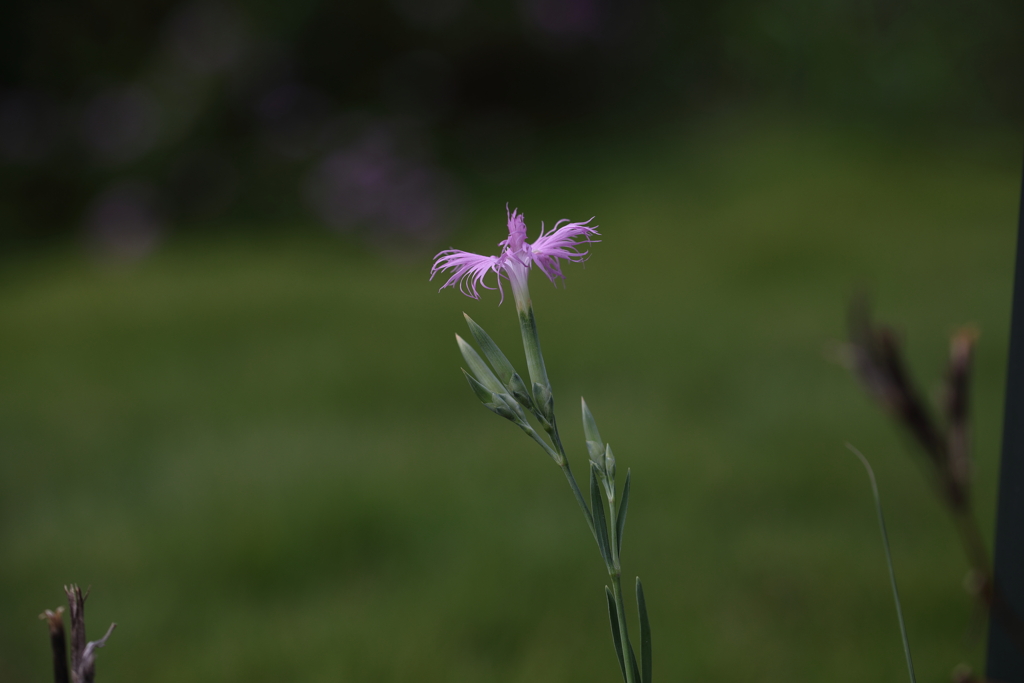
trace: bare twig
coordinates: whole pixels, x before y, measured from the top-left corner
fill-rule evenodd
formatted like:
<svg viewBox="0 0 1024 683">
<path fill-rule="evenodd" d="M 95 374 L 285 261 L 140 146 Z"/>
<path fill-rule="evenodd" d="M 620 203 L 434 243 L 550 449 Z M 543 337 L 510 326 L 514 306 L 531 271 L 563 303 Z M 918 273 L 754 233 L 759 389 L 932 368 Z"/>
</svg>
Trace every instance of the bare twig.
<svg viewBox="0 0 1024 683">
<path fill-rule="evenodd" d="M 107 640 L 110 636 L 116 627 L 117 623 L 111 623 L 106 633 L 100 640 L 87 643 L 82 658 L 82 667 L 81 678 L 84 683 L 92 683 L 95 675 L 95 651 L 105 645 Z"/>
<path fill-rule="evenodd" d="M 93 683 L 95 674 L 95 653 L 96 649 L 103 647 L 116 626 L 113 622 L 104 636 L 99 641 L 87 642 L 86 637 L 84 611 L 84 603 L 88 596 L 88 590 L 83 594 L 79 586 L 74 584 L 64 587 L 69 604 L 71 621 L 71 683 Z"/>
<path fill-rule="evenodd" d="M 86 638 L 84 614 L 84 604 L 88 594 L 88 589 L 84 595 L 78 585 L 64 586 L 70 610 L 71 634 L 70 652 L 71 674 L 72 683 L 82 683 L 79 672 L 81 667 L 82 654 L 85 648 Z"/>
<path fill-rule="evenodd" d="M 54 679 L 55 683 L 69 683 L 69 677 L 64 627 L 63 626 L 63 607 L 59 607 L 55 610 L 46 610 L 40 615 L 40 619 L 45 619 L 49 628 L 53 661 Z"/>
</svg>

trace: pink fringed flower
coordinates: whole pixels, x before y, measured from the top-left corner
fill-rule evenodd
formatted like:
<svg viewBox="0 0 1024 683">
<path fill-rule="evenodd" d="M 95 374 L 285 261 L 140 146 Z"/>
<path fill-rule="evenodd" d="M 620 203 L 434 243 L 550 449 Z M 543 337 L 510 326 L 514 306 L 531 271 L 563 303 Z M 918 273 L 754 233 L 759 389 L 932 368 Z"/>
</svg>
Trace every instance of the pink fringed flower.
<svg viewBox="0 0 1024 683">
<path fill-rule="evenodd" d="M 529 299 L 527 283 L 529 270 L 534 264 L 553 282 L 558 278 L 564 278 L 558 259 L 574 262 L 585 261 L 589 252 L 579 250 L 580 244 L 593 242 L 592 236 L 599 235 L 595 227 L 587 225 L 593 219 L 580 223 L 572 223 L 564 219 L 558 222 L 551 231 L 544 233 L 543 226 L 540 236 L 531 244 L 526 241 L 526 227 L 522 214 L 515 210 L 508 214 L 509 237 L 498 244 L 503 248 L 498 256 L 485 256 L 454 249 L 445 250 L 436 255 L 430 279 L 440 272 L 451 269 L 453 273 L 441 288 L 458 286 L 465 295 L 479 300 L 478 287 L 500 290 L 503 301 L 502 277 L 507 278 L 511 284 L 518 308 L 525 308 Z M 497 275 L 497 287 L 490 287 L 483 280 L 491 270 Z"/>
</svg>

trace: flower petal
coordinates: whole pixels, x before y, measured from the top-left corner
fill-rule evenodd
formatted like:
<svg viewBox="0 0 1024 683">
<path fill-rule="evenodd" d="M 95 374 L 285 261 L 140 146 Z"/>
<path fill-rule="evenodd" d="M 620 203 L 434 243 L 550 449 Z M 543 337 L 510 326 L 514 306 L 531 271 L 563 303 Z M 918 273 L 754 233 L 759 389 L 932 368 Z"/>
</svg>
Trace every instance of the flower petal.
<svg viewBox="0 0 1024 683">
<path fill-rule="evenodd" d="M 479 299 L 478 285 L 488 289 L 496 289 L 485 284 L 484 277 L 491 271 L 498 272 L 503 258 L 498 256 L 484 256 L 460 250 L 450 249 L 441 252 L 435 256 L 435 262 L 431 272 L 431 280 L 437 273 L 453 268 L 453 273 L 440 289 L 457 286 L 463 294 L 475 299 Z M 499 278 L 498 289 L 501 290 Z"/>
<path fill-rule="evenodd" d="M 558 258 L 578 263 L 586 260 L 589 252 L 578 249 L 581 242 L 590 243 L 596 241 L 591 237 L 600 234 L 595 227 L 587 225 L 593 218 L 583 222 L 572 223 L 565 219 L 559 221 L 549 233 L 542 233 L 530 247 L 532 260 L 552 282 L 563 276 Z"/>
</svg>

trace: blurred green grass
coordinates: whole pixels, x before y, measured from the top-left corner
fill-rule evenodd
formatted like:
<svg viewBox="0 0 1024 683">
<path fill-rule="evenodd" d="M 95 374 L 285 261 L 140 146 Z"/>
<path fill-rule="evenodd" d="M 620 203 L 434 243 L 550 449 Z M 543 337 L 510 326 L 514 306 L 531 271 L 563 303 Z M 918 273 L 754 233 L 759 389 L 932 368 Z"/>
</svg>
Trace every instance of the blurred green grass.
<svg viewBox="0 0 1024 683">
<path fill-rule="evenodd" d="M 93 586 L 88 613 L 93 635 L 115 620 L 121 625 L 98 660 L 101 681 L 615 681 L 618 675 L 607 626 L 598 553 L 558 469 L 519 432 L 478 405 L 461 377 L 454 339 L 466 310 L 522 365 L 513 309 L 491 296 L 474 302 L 426 281 L 430 257 L 384 259 L 323 236 L 180 238 L 141 265 L 114 266 L 63 250 L 4 262 L 0 285 L 0 681 L 48 680 L 47 641 L 37 613 L 61 603 L 63 583 Z M 584 471 L 577 398 L 584 394 L 634 486 L 624 546 L 625 573 L 642 575 L 650 604 L 658 680 L 747 681 L 901 681 L 905 669 L 866 477 L 842 443 L 856 442 L 877 468 L 920 678 L 937 681 L 962 659 L 981 664 L 981 640 L 969 632 L 971 605 L 960 587 L 965 569 L 953 534 L 900 436 L 829 357 L 829 345 L 844 335 L 845 302 L 860 287 L 874 293 L 879 318 L 899 324 L 926 390 L 937 388 L 950 330 L 969 322 L 982 329 L 976 380 L 978 502 L 984 524 L 992 525 L 1019 184 L 1019 138 L 1011 133 L 906 137 L 812 123 L 748 117 L 593 145 L 581 140 L 553 145 L 534 173 L 501 187 L 474 189 L 469 232 L 451 238 L 455 247 L 491 252 L 502 235 L 505 200 L 525 211 L 529 226 L 596 215 L 604 236 L 584 268 L 570 266 L 564 291 L 535 278 L 533 292 L 563 430 L 578 472 Z"/>
</svg>

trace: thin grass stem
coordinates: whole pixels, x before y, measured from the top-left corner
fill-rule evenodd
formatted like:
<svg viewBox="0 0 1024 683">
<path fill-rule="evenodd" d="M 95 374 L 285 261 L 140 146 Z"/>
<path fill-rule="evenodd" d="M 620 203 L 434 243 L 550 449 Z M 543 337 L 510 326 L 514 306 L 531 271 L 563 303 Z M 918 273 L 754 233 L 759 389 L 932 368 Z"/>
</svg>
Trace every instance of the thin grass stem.
<svg viewBox="0 0 1024 683">
<path fill-rule="evenodd" d="M 911 683 L 916 683 L 916 679 L 906 627 L 901 605 L 886 527 L 878 488 L 875 475 L 867 458 L 856 448 L 848 442 L 847 447 L 862 463 L 868 474 L 874 498 L 880 531 L 882 536 L 888 570 L 896 608 L 906 662 Z"/>
<path fill-rule="evenodd" d="M 625 664 L 625 675 L 626 683 L 641 683 L 636 678 L 636 667 L 635 656 L 628 635 L 627 624 L 625 616 L 625 609 L 621 587 L 621 574 L 617 572 L 610 572 L 612 581 L 612 588 L 617 607 L 620 638 Z"/>
<path fill-rule="evenodd" d="M 587 504 L 585 499 L 571 471 L 568 461 L 564 460 L 561 468 L 567 479 L 575 497 L 584 515 L 589 529 L 597 542 L 597 531 L 594 522 L 593 515 Z"/>
</svg>

